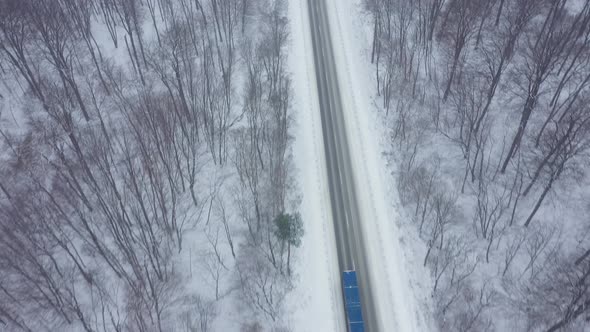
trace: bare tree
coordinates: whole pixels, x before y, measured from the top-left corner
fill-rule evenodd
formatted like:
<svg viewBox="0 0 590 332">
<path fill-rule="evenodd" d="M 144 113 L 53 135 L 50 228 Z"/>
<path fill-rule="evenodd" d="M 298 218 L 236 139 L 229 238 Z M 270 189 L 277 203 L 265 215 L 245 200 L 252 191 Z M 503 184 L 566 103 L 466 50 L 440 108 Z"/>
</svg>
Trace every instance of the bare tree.
<svg viewBox="0 0 590 332">
<path fill-rule="evenodd" d="M 521 274 L 522 277 L 525 273 L 530 270 L 532 279 L 538 271 L 535 270 L 536 264 L 538 260 L 545 252 L 545 251 L 557 235 L 554 228 L 546 227 L 539 227 L 533 230 L 527 238 L 525 242 L 525 247 L 528 257 L 528 261 Z"/>
<path fill-rule="evenodd" d="M 243 248 L 240 252 L 245 255 L 238 257 L 238 262 L 239 284 L 245 301 L 254 309 L 262 313 L 275 322 L 279 317 L 286 294 L 292 287 L 289 278 L 282 274 L 271 265 L 267 260 L 262 258 L 256 250 Z"/>
<path fill-rule="evenodd" d="M 186 332 L 191 332 L 196 331 L 203 332 L 207 332 L 211 331 L 212 322 L 218 314 L 215 304 L 200 297 L 192 295 L 194 296 L 188 296 L 182 300 L 186 309 L 182 312 L 181 317 L 182 324 L 181 331 Z"/>
<path fill-rule="evenodd" d="M 489 46 L 483 44 L 482 52 L 486 62 L 491 80 L 487 94 L 485 105 L 476 120 L 475 131 L 478 132 L 480 127 L 490 108 L 503 74 L 512 59 L 514 55 L 518 39 L 535 14 L 538 3 L 531 0 L 521 1 L 510 2 L 508 3 L 516 8 L 510 8 L 509 15 L 506 20 L 506 25 L 496 38 L 491 35 L 491 41 Z M 496 23 L 498 26 L 500 14 L 506 1 L 502 0 L 500 3 Z"/>
<path fill-rule="evenodd" d="M 571 324 L 582 315 L 587 312 L 590 302 L 590 295 L 588 291 L 588 278 L 590 275 L 590 267 L 587 261 L 581 261 L 573 266 L 570 264 L 565 263 L 564 266 L 556 266 L 556 272 L 553 276 L 551 283 L 559 285 L 563 287 L 566 295 L 564 301 L 566 305 L 561 307 L 565 309 L 559 311 L 561 317 L 550 325 L 547 331 L 557 331 Z M 562 287 L 554 288 L 562 292 Z"/>
<path fill-rule="evenodd" d="M 522 284 L 517 295 L 519 299 L 515 302 L 528 317 L 532 328 L 549 331 L 556 331 L 570 328 L 575 329 L 586 324 L 579 319 L 587 312 L 588 304 L 588 263 L 584 261 L 576 265 L 572 256 L 553 255 L 544 269 L 539 272 L 530 284 Z"/>
<path fill-rule="evenodd" d="M 28 10 L 29 10 L 28 2 L 12 1 L 4 1 L 0 8 L 0 29 L 1 33 L 0 40 L 0 49 L 3 55 L 4 64 L 14 66 L 26 81 L 33 94 L 41 103 L 45 103 L 45 94 L 41 74 L 34 65 L 35 58 L 33 58 L 30 49 L 31 43 L 34 38 L 35 33 L 33 29 L 29 28 Z"/>
<path fill-rule="evenodd" d="M 457 304 L 466 288 L 470 288 L 469 282 L 471 277 L 478 265 L 479 260 L 474 259 L 473 251 L 469 244 L 462 239 L 457 237 L 449 237 L 447 241 L 447 245 L 444 249 L 446 252 L 444 257 L 453 258 L 441 260 L 444 262 L 449 262 L 448 266 L 438 278 L 438 288 L 436 301 L 438 313 L 436 314 L 446 317 L 455 310 L 462 310 L 461 307 L 455 308 Z"/>
<path fill-rule="evenodd" d="M 525 81 L 527 86 L 523 88 L 523 92 L 526 94 L 518 128 L 510 146 L 508 153 L 502 165 L 501 171 L 505 172 L 508 164 L 519 148 L 531 115 L 537 103 L 541 87 L 544 82 L 554 69 L 561 57 L 564 51 L 564 46 L 571 42 L 571 35 L 568 31 L 573 27 L 567 23 L 570 15 L 563 8 L 567 0 L 563 0 L 554 2 L 545 17 L 542 28 L 534 31 L 540 31 L 531 38 L 527 39 L 526 50 L 526 59 L 524 71 Z"/>
<path fill-rule="evenodd" d="M 76 102 L 86 121 L 90 121 L 90 116 L 80 88 L 75 77 L 76 73 L 73 66 L 74 62 L 73 60 L 79 56 L 76 51 L 78 41 L 73 38 L 72 34 L 68 33 L 70 21 L 63 18 L 67 15 L 60 6 L 55 6 L 48 1 L 38 1 L 35 5 L 35 9 L 30 9 L 27 11 L 30 17 L 30 22 L 35 29 L 39 42 L 47 51 L 47 60 L 56 70 L 63 85 L 63 87 L 69 99 Z M 34 6 L 31 2 L 30 6 Z"/>
<path fill-rule="evenodd" d="M 460 316 L 456 323 L 459 331 L 478 331 L 493 330 L 493 319 L 485 317 L 485 311 L 493 306 L 495 298 L 497 294 L 495 290 L 485 282 L 478 292 L 474 292 L 468 288 L 464 294 L 464 298 L 467 304 L 466 313 Z"/>
<path fill-rule="evenodd" d="M 489 256 L 492 245 L 494 241 L 502 230 L 499 228 L 499 224 L 503 219 L 504 214 L 508 208 L 507 195 L 507 191 L 505 188 L 501 190 L 495 189 L 483 180 L 479 182 L 476 199 L 476 206 L 474 220 L 476 232 L 477 235 L 482 237 L 488 241 L 486 252 L 486 262 L 489 262 Z"/>
<path fill-rule="evenodd" d="M 434 255 L 430 263 L 432 267 L 435 281 L 433 291 L 436 292 L 438 287 L 442 280 L 443 275 L 451 279 L 447 281 L 451 284 L 454 284 L 458 266 L 459 268 L 461 264 L 466 264 L 470 253 L 467 243 L 460 238 L 450 236 L 442 248 L 438 249 L 436 255 Z"/>
<path fill-rule="evenodd" d="M 512 236 L 510 236 L 504 254 L 505 255 L 504 260 L 504 268 L 502 274 L 503 278 L 508 271 L 512 263 L 518 254 L 522 246 L 525 242 L 527 238 L 526 233 L 517 231 L 512 233 Z"/>
<path fill-rule="evenodd" d="M 448 39 L 451 45 L 450 49 L 452 53 L 451 60 L 452 63 L 449 70 L 447 84 L 443 96 L 443 101 L 446 101 L 451 91 L 451 87 L 455 77 L 465 47 L 469 42 L 475 32 L 475 26 L 483 4 L 478 1 L 456 0 L 452 0 L 447 9 L 446 8 L 445 19 L 442 24 L 441 31 L 442 38 Z"/>
<path fill-rule="evenodd" d="M 433 248 L 437 247 L 439 250 L 443 248 L 445 241 L 445 234 L 448 225 L 456 220 L 452 220 L 457 217 L 456 202 L 457 197 L 455 194 L 446 192 L 443 188 L 437 188 L 437 191 L 434 193 L 432 205 L 433 213 L 432 221 L 430 227 L 430 233 L 428 243 L 428 249 L 424 261 L 424 266 L 426 266 L 429 256 Z"/>
<path fill-rule="evenodd" d="M 229 270 L 225 264 L 225 260 L 223 255 L 219 246 L 219 226 L 218 225 L 208 228 L 210 229 L 214 227 L 215 229 L 207 232 L 206 235 L 208 241 L 212 249 L 204 253 L 202 258 L 205 269 L 209 275 L 211 281 L 213 282 L 215 291 L 215 300 L 219 301 L 224 294 L 226 293 L 219 288 L 224 286 L 220 284 L 224 278 L 224 276 Z"/>
<path fill-rule="evenodd" d="M 420 223 L 419 230 L 421 235 L 425 223 L 430 217 L 433 211 L 433 200 L 436 192 L 441 185 L 438 181 L 439 169 L 439 163 L 435 160 L 433 164 L 421 165 L 413 169 L 409 169 L 401 174 L 398 186 L 402 199 L 402 203 L 407 204 L 415 204 L 414 215 L 414 221 Z"/>
<path fill-rule="evenodd" d="M 538 165 L 536 170 L 530 183 L 523 193 L 527 193 L 539 177 L 544 170 L 546 172 L 548 179 L 541 194 L 525 222 L 525 226 L 528 226 L 541 206 L 546 196 L 552 188 L 555 182 L 561 177 L 564 172 L 571 171 L 575 172 L 575 168 L 568 167 L 576 156 L 582 154 L 590 147 L 587 133 L 590 123 L 590 116 L 586 112 L 583 106 L 580 113 L 576 112 L 569 114 L 567 118 L 559 119 L 563 122 L 557 122 L 551 130 L 546 130 L 544 137 L 542 150 L 545 150 L 543 158 Z"/>
<path fill-rule="evenodd" d="M 256 309 L 279 320 L 280 306 L 291 286 L 291 260 L 299 240 L 273 221 L 285 212 L 292 181 L 290 142 L 291 83 L 285 62 L 288 32 L 285 1 L 273 1 L 266 8 L 252 1 L 186 0 L 57 0 L 1 1 L 0 6 L 0 76 L 7 79 L 9 98 L 21 104 L 23 125 L 13 129 L 0 122 L 0 150 L 4 154 L 0 174 L 0 326 L 19 331 L 58 330 L 66 324 L 86 331 L 125 331 L 208 330 L 215 311 L 211 303 L 201 299 L 192 291 L 183 298 L 182 277 L 176 267 L 177 256 L 182 252 L 187 231 L 208 241 L 211 248 L 203 270 L 215 284 L 217 300 L 226 295 L 228 276 L 238 276 L 243 282 L 244 298 Z M 221 197 L 219 187 L 223 179 L 238 174 L 237 213 L 227 210 L 227 197 Z M 123 38 L 129 59 L 114 59 L 95 33 L 104 28 L 116 48 Z M 251 227 L 245 242 L 238 230 L 239 216 Z M 230 154 L 237 167 L 217 172 Z M 236 73 L 250 70 L 250 84 L 235 79 Z M 239 53 L 241 43 L 252 45 L 250 59 Z M 229 137 L 244 138 L 245 145 L 230 146 Z M 247 15 L 261 16 L 262 20 L 247 27 Z M 245 86 L 244 102 L 241 106 L 236 97 Z M 230 254 L 239 263 L 236 271 L 232 269 Z M 204 216 L 208 221 L 203 229 L 196 227 Z M 143 33 L 152 24 L 156 35 Z M 215 172 L 203 175 L 204 168 Z"/>
</svg>

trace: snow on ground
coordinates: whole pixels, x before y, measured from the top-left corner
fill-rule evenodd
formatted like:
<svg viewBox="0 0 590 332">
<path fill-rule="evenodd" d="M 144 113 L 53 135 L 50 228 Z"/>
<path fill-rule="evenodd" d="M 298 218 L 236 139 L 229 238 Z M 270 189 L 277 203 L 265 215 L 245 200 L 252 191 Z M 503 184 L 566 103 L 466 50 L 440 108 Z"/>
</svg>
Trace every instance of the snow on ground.
<svg viewBox="0 0 590 332">
<path fill-rule="evenodd" d="M 294 0 L 289 2 L 289 13 L 291 37 L 289 56 L 289 64 L 292 75 L 294 94 L 293 106 L 295 139 L 294 148 L 296 175 L 300 191 L 303 195 L 300 210 L 304 223 L 305 235 L 302 241 L 302 247 L 297 250 L 297 259 L 294 270 L 298 274 L 295 281 L 297 286 L 289 295 L 286 311 L 292 313 L 287 324 L 293 331 L 345 331 L 340 280 L 335 238 L 331 212 L 319 106 L 313 60 L 313 53 L 307 4 L 307 0 Z"/>
<path fill-rule="evenodd" d="M 328 10 L 341 94 L 343 99 L 345 119 L 355 175 L 355 180 L 361 213 L 365 242 L 374 246 L 367 248 L 370 259 L 371 279 L 381 320 L 381 331 L 430 331 L 435 329 L 431 318 L 430 299 L 431 280 L 429 271 L 422 266 L 420 258 L 425 249 L 414 227 L 403 221 L 403 213 L 392 174 L 388 167 L 384 151 L 388 150 L 387 139 L 387 130 L 381 114 L 378 114 L 373 98 L 376 88 L 373 80 L 369 54 L 370 48 L 371 32 L 363 20 L 364 16 L 359 0 L 328 0 Z"/>
</svg>

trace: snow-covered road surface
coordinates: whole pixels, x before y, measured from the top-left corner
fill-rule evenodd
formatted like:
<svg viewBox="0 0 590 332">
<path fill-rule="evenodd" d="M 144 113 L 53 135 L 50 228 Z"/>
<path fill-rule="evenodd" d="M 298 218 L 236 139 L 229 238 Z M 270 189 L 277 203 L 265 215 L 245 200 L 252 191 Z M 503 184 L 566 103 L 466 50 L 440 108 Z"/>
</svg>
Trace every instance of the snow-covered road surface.
<svg viewBox="0 0 590 332">
<path fill-rule="evenodd" d="M 403 221 L 393 177 L 382 152 L 387 149 L 387 130 L 374 105 L 374 83 L 371 76 L 371 67 L 365 49 L 369 43 L 361 30 L 365 27 L 359 17 L 358 0 L 292 0 L 288 2 L 292 30 L 289 60 L 293 74 L 294 106 L 297 110 L 295 152 L 299 183 L 304 194 L 301 209 L 306 229 L 301 256 L 297 263 L 300 271 L 298 286 L 291 297 L 289 311 L 293 312 L 290 324 L 294 331 L 346 331 L 341 282 L 341 271 L 354 267 L 360 272 L 365 319 L 370 323 L 368 331 L 432 331 L 434 326 L 428 323 L 429 309 L 423 304 L 428 301 L 429 274 L 421 265 L 419 239 L 411 234 L 412 227 L 402 227 Z M 320 107 L 329 107 L 329 113 L 320 111 Z M 316 21 L 316 28 L 312 27 L 311 14 Z M 318 49 L 314 57 L 314 37 Z M 348 201 L 356 202 L 356 208 L 348 205 Z M 372 294 L 367 296 L 368 283 Z M 344 241 L 351 244 L 342 248 Z M 343 194 L 335 198 L 334 193 Z"/>
<path fill-rule="evenodd" d="M 393 208 L 392 191 L 384 185 L 391 176 L 387 169 L 380 140 L 385 134 L 384 128 L 375 128 L 375 118 L 370 115 L 375 111 L 369 98 L 373 93 L 370 75 L 360 49 L 366 45 L 358 41 L 359 29 L 353 29 L 358 10 L 353 0 L 307 0 L 314 47 L 314 57 L 325 147 L 334 226 L 336 235 L 340 270 L 354 269 L 358 271 L 364 317 L 368 331 L 421 331 L 430 330 L 423 313 L 418 306 L 410 276 L 415 277 L 415 272 L 407 257 L 413 262 L 412 249 L 400 245 L 401 234 L 395 219 L 401 217 Z"/>
<path fill-rule="evenodd" d="M 365 327 L 367 331 L 380 331 L 374 303 L 374 298 L 369 276 L 370 271 L 367 265 L 369 261 L 365 249 L 366 248 L 357 201 L 353 170 L 344 125 L 342 99 L 340 93 L 332 46 L 326 6 L 325 1 L 308 0 L 308 7 L 312 37 L 316 77 L 322 122 L 322 126 L 329 187 L 334 229 L 335 233 L 340 271 L 356 270 L 359 284 Z"/>
</svg>

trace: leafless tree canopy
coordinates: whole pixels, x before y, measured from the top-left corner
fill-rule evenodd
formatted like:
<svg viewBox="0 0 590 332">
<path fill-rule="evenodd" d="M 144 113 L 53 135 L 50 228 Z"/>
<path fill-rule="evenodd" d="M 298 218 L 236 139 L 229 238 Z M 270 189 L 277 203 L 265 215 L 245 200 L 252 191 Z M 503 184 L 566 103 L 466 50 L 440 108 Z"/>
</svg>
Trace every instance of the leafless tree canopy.
<svg viewBox="0 0 590 332">
<path fill-rule="evenodd" d="M 0 9 L 0 98 L 15 107 L 0 109 L 1 164 L 0 169 L 0 331 L 51 331 L 67 329 L 94 331 L 208 331 L 218 312 L 216 304 L 228 295 L 248 300 L 253 311 L 277 320 L 284 295 L 291 289 L 290 268 L 291 250 L 277 234 L 274 219 L 289 212 L 292 189 L 290 146 L 291 88 L 285 62 L 288 25 L 284 0 L 1 0 Z M 189 285 L 215 283 L 215 292 L 200 292 Z M 259 304 L 260 294 L 266 294 L 270 285 L 273 299 Z M 260 276 L 259 264 L 270 274 Z"/>
<path fill-rule="evenodd" d="M 590 296 L 585 287 L 590 243 L 588 236 L 588 176 L 590 128 L 588 98 L 590 91 L 590 2 L 569 0 L 544 1 L 521 0 L 466 1 L 460 0 L 364 0 L 365 10 L 372 23 L 371 61 L 383 116 L 391 126 L 392 154 L 399 164 L 398 185 L 401 201 L 424 242 L 426 255 L 424 263 L 432 273 L 437 316 L 442 330 L 478 331 L 515 329 L 552 331 L 573 328 L 587 321 Z"/>
</svg>

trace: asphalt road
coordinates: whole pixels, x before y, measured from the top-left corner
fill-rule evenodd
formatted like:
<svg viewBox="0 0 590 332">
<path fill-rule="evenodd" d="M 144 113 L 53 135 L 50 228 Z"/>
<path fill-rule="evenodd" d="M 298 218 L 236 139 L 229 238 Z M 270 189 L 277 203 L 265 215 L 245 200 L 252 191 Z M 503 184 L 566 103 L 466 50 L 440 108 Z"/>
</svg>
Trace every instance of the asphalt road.
<svg viewBox="0 0 590 332">
<path fill-rule="evenodd" d="M 336 237 L 339 265 L 341 272 L 347 270 L 356 270 L 359 284 L 365 329 L 371 332 L 378 331 L 377 314 L 375 309 L 367 264 L 365 245 L 363 238 L 359 210 L 357 202 L 353 172 L 345 128 L 342 103 L 330 34 L 326 5 L 324 0 L 308 0 L 308 6 L 310 19 L 316 77 L 320 106 L 324 144 L 334 228 Z"/>
</svg>

